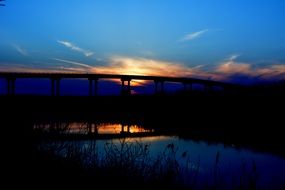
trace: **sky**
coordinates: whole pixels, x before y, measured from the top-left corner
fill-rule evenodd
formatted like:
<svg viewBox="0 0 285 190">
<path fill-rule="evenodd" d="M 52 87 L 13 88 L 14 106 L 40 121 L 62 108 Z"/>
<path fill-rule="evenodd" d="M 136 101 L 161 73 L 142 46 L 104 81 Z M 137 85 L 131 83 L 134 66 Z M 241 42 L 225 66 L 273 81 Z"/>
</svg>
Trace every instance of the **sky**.
<svg viewBox="0 0 285 190">
<path fill-rule="evenodd" d="M 125 74 L 193 77 L 214 80 L 249 84 L 267 81 L 275 82 L 285 79 L 285 1 L 279 0 L 119 0 L 24 0 L 5 0 L 5 6 L 0 6 L 0 71 L 59 72 L 75 72 Z"/>
</svg>

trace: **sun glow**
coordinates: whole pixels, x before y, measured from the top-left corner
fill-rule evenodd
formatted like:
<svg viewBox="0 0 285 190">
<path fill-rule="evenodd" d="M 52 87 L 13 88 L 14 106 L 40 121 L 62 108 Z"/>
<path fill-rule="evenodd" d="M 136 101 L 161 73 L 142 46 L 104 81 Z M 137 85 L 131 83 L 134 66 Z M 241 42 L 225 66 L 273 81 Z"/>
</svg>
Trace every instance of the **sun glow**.
<svg viewBox="0 0 285 190">
<path fill-rule="evenodd" d="M 182 76 L 189 76 L 189 74 L 194 71 L 193 70 L 182 65 L 177 63 L 173 63 L 164 61 L 154 60 L 141 58 L 121 57 L 114 57 L 110 59 L 110 64 L 106 66 L 100 67 L 95 67 L 91 70 L 95 73 L 107 73 L 116 74 L 133 75 L 156 76 L 171 76 L 175 77 Z"/>
<path fill-rule="evenodd" d="M 205 73 L 203 73 L 194 68 L 194 69 L 190 68 L 178 63 L 156 60 L 140 58 L 124 57 L 119 56 L 111 57 L 109 64 L 105 66 L 91 68 L 91 72 L 94 73 L 119 74 L 126 75 L 131 75 L 154 76 L 158 76 L 179 77 L 188 77 L 192 76 L 205 77 Z M 138 80 L 131 80 L 131 86 L 143 86 L 150 83 L 150 81 Z"/>
</svg>

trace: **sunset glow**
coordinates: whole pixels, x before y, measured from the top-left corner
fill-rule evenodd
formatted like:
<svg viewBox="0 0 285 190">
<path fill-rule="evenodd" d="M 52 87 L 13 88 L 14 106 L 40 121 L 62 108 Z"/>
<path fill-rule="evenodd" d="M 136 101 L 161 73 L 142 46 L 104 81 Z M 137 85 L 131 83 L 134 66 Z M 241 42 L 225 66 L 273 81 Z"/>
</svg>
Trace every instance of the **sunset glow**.
<svg viewBox="0 0 285 190">
<path fill-rule="evenodd" d="M 71 6 L 69 1 L 65 0 L 58 2 L 29 0 L 25 1 L 7 1 L 0 11 L 1 22 L 0 39 L 0 71 L 19 72 L 54 72 L 77 73 L 96 73 L 153 76 L 189 77 L 230 82 L 246 83 L 250 81 L 257 83 L 261 81 L 275 81 L 284 80 L 285 68 L 284 45 L 285 39 L 284 15 L 285 2 L 277 0 L 247 1 L 221 0 L 218 7 L 215 2 L 208 0 L 198 1 L 190 0 L 166 1 L 158 0 L 154 2 L 123 0 L 122 4 L 112 0 L 104 1 L 73 2 Z M 132 81 L 133 86 L 146 85 L 145 81 Z"/>
</svg>

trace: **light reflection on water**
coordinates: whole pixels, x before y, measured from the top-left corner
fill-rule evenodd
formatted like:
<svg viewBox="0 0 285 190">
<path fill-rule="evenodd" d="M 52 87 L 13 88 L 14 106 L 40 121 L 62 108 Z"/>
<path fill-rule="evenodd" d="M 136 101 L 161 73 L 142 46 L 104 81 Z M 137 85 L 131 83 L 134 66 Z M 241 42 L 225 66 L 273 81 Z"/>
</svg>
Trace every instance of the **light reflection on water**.
<svg viewBox="0 0 285 190">
<path fill-rule="evenodd" d="M 34 128 L 34 130 L 43 132 L 47 133 L 51 132 L 55 133 L 74 134 L 91 134 L 89 133 L 101 135 L 102 134 L 113 134 L 132 133 L 130 134 L 139 133 L 150 133 L 155 131 L 151 129 L 145 129 L 142 127 L 138 125 L 127 124 L 109 123 L 79 123 L 73 122 L 75 123 L 59 123 L 39 124 L 35 124 L 33 128 Z"/>
<path fill-rule="evenodd" d="M 282 185 L 284 185 L 285 167 L 285 160 L 282 158 L 268 154 L 258 153 L 243 149 L 236 149 L 232 147 L 227 147 L 222 144 L 210 144 L 203 142 L 197 142 L 190 140 L 186 140 L 173 136 L 159 136 L 155 137 L 129 138 L 122 139 L 104 140 L 94 140 L 70 142 L 68 143 L 76 143 L 77 146 L 84 147 L 91 147 L 95 145 L 94 151 L 97 151 L 98 155 L 104 155 L 105 148 L 106 144 L 113 143 L 119 147 L 123 140 L 125 143 L 134 143 L 147 144 L 149 147 L 149 151 L 150 157 L 155 158 L 163 153 L 170 144 L 174 144 L 176 153 L 175 153 L 177 160 L 182 167 L 186 162 L 182 155 L 187 153 L 188 163 L 192 163 L 192 167 L 199 167 L 199 175 L 200 183 L 206 179 L 213 180 L 214 171 L 216 166 L 217 152 L 219 152 L 219 160 L 218 167 L 219 175 L 222 179 L 231 183 L 234 181 L 234 183 L 238 184 L 241 177 L 248 177 L 252 175 L 253 169 L 253 165 L 256 166 L 258 187 L 268 189 L 277 189 Z M 186 180 L 187 182 L 187 175 Z"/>
<path fill-rule="evenodd" d="M 203 141 L 194 141 L 190 139 L 182 139 L 176 136 L 148 136 L 144 137 L 129 137 L 105 140 L 99 139 L 76 141 L 69 141 L 64 143 L 71 144 L 76 144 L 76 146 L 87 148 L 93 147 L 93 151 L 97 151 L 97 155 L 104 155 L 106 149 L 106 145 L 111 143 L 120 146 L 121 142 L 146 145 L 149 147 L 149 153 L 150 157 L 155 158 L 160 155 L 172 144 L 175 148 L 175 155 L 180 165 L 185 165 L 185 159 L 184 154 L 186 155 L 189 162 L 195 167 L 199 166 L 199 176 L 200 180 L 205 179 L 213 179 L 214 170 L 218 168 L 219 175 L 226 181 L 234 181 L 237 185 L 243 176 L 250 177 L 253 171 L 256 172 L 256 176 L 259 188 L 272 189 L 277 189 L 282 185 L 284 185 L 285 177 L 285 159 L 280 157 L 269 154 L 250 151 L 246 149 L 231 147 L 220 144 L 209 144 Z M 138 125 L 110 124 L 107 123 L 101 124 L 75 123 L 61 124 L 35 125 L 33 129 L 48 132 L 55 130 L 63 132 L 65 134 L 84 134 L 95 133 L 99 135 L 109 134 L 136 133 L 152 133 L 154 130 L 148 130 Z M 45 143 L 41 145 L 43 149 L 53 146 L 57 146 L 60 143 L 55 141 L 53 142 Z M 217 153 L 219 156 L 218 166 L 217 164 Z M 61 152 L 60 155 L 65 154 Z"/>
</svg>

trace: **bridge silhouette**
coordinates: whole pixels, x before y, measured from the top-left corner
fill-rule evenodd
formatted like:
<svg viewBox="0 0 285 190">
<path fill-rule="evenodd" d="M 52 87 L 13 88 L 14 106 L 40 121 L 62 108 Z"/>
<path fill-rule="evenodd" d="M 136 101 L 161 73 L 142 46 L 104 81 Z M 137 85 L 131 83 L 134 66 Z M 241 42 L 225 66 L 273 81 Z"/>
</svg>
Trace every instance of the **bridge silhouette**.
<svg viewBox="0 0 285 190">
<path fill-rule="evenodd" d="M 192 85 L 195 84 L 203 85 L 205 90 L 206 91 L 210 91 L 214 87 L 220 87 L 224 90 L 232 89 L 236 89 L 240 87 L 240 85 L 223 82 L 208 80 L 192 78 L 180 77 L 175 77 L 153 76 L 131 75 L 109 74 L 73 73 L 49 73 L 21 72 L 0 72 L 0 79 L 6 79 L 7 85 L 7 95 L 15 95 L 16 84 L 15 84 L 17 79 L 50 79 L 51 83 L 51 96 L 60 96 L 60 81 L 63 79 L 85 79 L 89 81 L 89 96 L 98 96 L 98 83 L 100 79 L 117 79 L 121 80 L 121 91 L 122 95 L 131 95 L 131 81 L 134 80 L 153 81 L 155 86 L 155 94 L 164 93 L 164 83 L 169 82 L 180 83 L 184 85 L 184 90 L 187 91 L 192 90 Z"/>
</svg>

